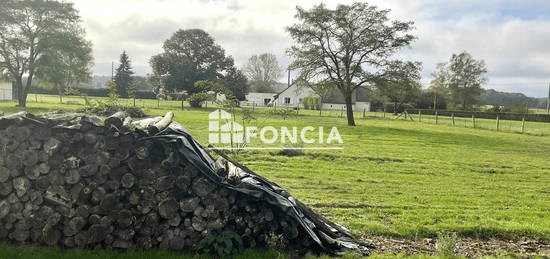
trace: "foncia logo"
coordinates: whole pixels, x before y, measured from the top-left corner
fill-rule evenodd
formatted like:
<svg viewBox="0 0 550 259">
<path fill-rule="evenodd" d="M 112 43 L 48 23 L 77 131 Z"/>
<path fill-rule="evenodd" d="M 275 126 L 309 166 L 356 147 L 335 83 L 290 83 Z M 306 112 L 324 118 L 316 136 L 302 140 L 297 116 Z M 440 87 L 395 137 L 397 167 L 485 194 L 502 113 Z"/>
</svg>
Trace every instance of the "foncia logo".
<svg viewBox="0 0 550 259">
<path fill-rule="evenodd" d="M 209 144 L 249 144 L 255 139 L 259 139 L 261 143 L 268 144 L 273 144 L 277 143 L 284 144 L 295 144 L 299 143 L 308 144 L 344 144 L 337 127 L 332 127 L 327 135 L 324 127 L 319 127 L 307 126 L 302 128 L 294 127 L 289 128 L 285 127 L 276 128 L 271 126 L 267 126 L 259 128 L 255 126 L 250 126 L 244 127 L 235 121 L 230 113 L 220 109 L 218 109 L 208 115 L 209 123 Z M 341 147 L 316 147 L 307 146 L 303 147 L 290 147 L 290 149 L 344 149 Z M 239 149 L 281 149 L 270 147 L 243 147 Z M 229 149 L 227 148 L 215 148 L 218 149 Z M 289 147 L 284 148 L 289 150 Z"/>
</svg>

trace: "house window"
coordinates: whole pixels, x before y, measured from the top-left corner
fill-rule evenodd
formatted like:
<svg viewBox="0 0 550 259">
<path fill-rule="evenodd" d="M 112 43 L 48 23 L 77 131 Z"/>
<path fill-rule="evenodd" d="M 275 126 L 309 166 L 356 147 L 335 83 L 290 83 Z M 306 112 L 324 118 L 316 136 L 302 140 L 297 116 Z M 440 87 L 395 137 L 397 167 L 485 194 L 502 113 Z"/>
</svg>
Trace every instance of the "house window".
<svg viewBox="0 0 550 259">
<path fill-rule="evenodd" d="M 284 100 L 284 104 L 291 104 L 291 98 L 289 97 L 285 97 Z"/>
<path fill-rule="evenodd" d="M 267 105 L 271 102 L 271 99 L 267 98 L 265 98 L 264 101 L 264 105 L 268 106 Z"/>
</svg>

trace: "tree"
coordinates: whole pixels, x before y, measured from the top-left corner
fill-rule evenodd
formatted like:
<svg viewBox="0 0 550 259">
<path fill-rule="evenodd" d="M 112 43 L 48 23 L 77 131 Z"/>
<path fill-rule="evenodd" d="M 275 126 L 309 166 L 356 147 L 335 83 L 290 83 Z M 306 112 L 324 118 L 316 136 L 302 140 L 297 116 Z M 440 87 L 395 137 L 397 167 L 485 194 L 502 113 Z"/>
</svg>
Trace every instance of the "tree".
<svg viewBox="0 0 550 259">
<path fill-rule="evenodd" d="M 0 69 L 2 73 L 7 75 L 9 79 L 14 81 L 18 100 L 18 105 L 22 107 L 26 107 L 26 98 L 36 72 L 38 67 L 38 61 L 45 52 L 58 48 L 60 46 L 51 43 L 60 41 L 50 40 L 53 38 L 58 38 L 66 33 L 75 31 L 80 25 L 80 18 L 72 3 L 61 2 L 50 0 L 4 0 L 0 9 Z M 26 81 L 24 84 L 24 76 L 26 76 Z"/>
<path fill-rule="evenodd" d="M 237 69 L 233 67 L 229 69 L 223 80 L 224 85 L 230 90 L 237 100 L 241 101 L 245 100 L 246 96 L 249 92 L 250 88 L 247 77 L 243 73 L 242 71 Z"/>
<path fill-rule="evenodd" d="M 194 87 L 195 85 L 196 92 L 190 95 L 188 99 L 191 107 L 202 107 L 203 102 L 211 100 L 215 101 L 217 96 L 220 94 L 224 94 L 227 100 L 231 100 L 235 98 L 232 93 L 227 87 L 222 84 L 218 82 L 205 80 L 202 80 L 195 82 Z"/>
<path fill-rule="evenodd" d="M 226 56 L 225 52 L 221 46 L 215 43 L 214 39 L 209 34 L 202 30 L 198 29 L 190 29 L 188 30 L 179 30 L 172 35 L 169 39 L 165 41 L 163 46 L 164 52 L 150 58 L 150 62 L 153 72 L 151 83 L 158 86 L 154 88 L 162 87 L 165 91 L 170 92 L 186 91 L 191 94 L 201 90 L 195 88 L 194 83 L 200 80 L 221 81 L 228 70 L 233 67 L 234 61 L 230 56 Z"/>
<path fill-rule="evenodd" d="M 243 71 L 250 81 L 254 92 L 273 92 L 273 86 L 282 75 L 282 70 L 278 63 L 275 55 L 270 53 L 266 53 L 259 55 L 254 55 L 248 59 L 248 63 L 246 65 L 243 69 Z"/>
<path fill-rule="evenodd" d="M 36 73 L 41 82 L 41 85 L 49 85 L 57 90 L 60 98 L 60 102 L 63 102 L 62 98 L 67 88 L 76 86 L 81 82 L 87 81 L 91 78 L 92 52 L 92 44 L 84 38 L 85 30 L 79 29 L 72 32 L 65 33 L 62 37 L 52 37 L 47 40 L 56 40 L 50 44 L 58 47 L 45 50 L 43 55 L 38 59 Z"/>
<path fill-rule="evenodd" d="M 134 73 L 131 66 L 131 63 L 128 56 L 124 50 L 120 57 L 120 63 L 116 70 L 116 73 L 114 79 L 116 86 L 118 95 L 121 97 L 128 97 L 128 88 L 132 82 Z"/>
<path fill-rule="evenodd" d="M 483 90 L 481 86 L 487 83 L 487 71 L 485 63 L 483 60 L 475 60 L 468 52 L 463 52 L 459 54 L 453 54 L 449 62 L 445 63 L 439 64 L 437 70 L 434 74 L 434 79 L 432 82 L 433 85 L 446 89 L 449 93 L 450 99 L 455 106 L 461 103 L 462 109 L 466 110 L 472 105 L 478 102 Z"/>
<path fill-rule="evenodd" d="M 132 80 L 128 86 L 127 93 L 128 91 L 128 97 L 132 99 L 133 101 L 133 105 L 135 108 L 136 104 L 137 87 L 138 87 L 136 80 Z"/>
<path fill-rule="evenodd" d="M 421 89 L 421 85 L 420 81 L 421 77 L 420 71 L 421 71 L 421 62 L 409 62 L 395 61 L 390 63 L 390 65 L 383 78 L 379 79 L 376 85 L 377 89 L 383 96 L 387 97 L 389 101 L 393 103 L 393 109 L 394 113 L 397 113 L 400 107 L 405 103 L 412 101 L 419 96 Z"/>
<path fill-rule="evenodd" d="M 334 83 L 335 87 L 344 95 L 346 104 L 348 125 L 355 126 L 355 121 L 353 116 L 352 95 L 358 88 L 374 84 L 377 78 L 381 77 L 388 66 L 388 58 L 401 48 L 410 44 L 415 38 L 408 33 L 412 28 L 413 22 L 389 21 L 388 14 L 390 10 L 380 10 L 365 3 L 355 3 L 351 5 L 339 5 L 333 10 L 327 8 L 322 4 L 314 7 L 308 11 L 298 7 L 296 18 L 301 22 L 287 28 L 296 45 L 287 51 L 295 59 L 291 65 L 292 69 L 299 69 L 301 73 L 306 73 L 319 81 L 328 80 Z"/>
</svg>

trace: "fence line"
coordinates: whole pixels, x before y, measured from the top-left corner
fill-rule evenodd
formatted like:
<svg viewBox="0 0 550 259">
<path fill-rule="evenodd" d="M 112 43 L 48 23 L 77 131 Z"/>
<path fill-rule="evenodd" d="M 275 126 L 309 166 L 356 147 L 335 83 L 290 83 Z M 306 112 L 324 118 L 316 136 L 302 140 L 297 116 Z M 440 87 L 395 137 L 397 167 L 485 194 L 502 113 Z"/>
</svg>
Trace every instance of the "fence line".
<svg viewBox="0 0 550 259">
<path fill-rule="evenodd" d="M 504 132 L 524 133 L 538 135 L 550 135 L 550 123 L 544 122 L 535 122 L 527 120 L 529 115 L 523 115 L 516 120 L 509 120 L 500 113 L 486 113 L 482 114 L 483 119 L 478 117 L 479 113 L 461 113 L 454 111 L 428 111 L 415 109 L 407 111 L 407 114 L 394 115 L 391 113 L 388 115 L 385 109 L 379 112 L 373 112 L 364 110 L 354 112 L 354 118 L 359 119 L 377 118 L 384 119 L 388 119 L 413 120 L 419 123 L 423 123 L 485 129 L 496 130 Z M 252 105 L 251 107 L 242 107 L 252 109 L 254 113 L 268 113 L 271 111 L 284 109 L 293 110 L 294 115 L 299 116 L 311 116 L 324 117 L 345 118 L 345 109 L 329 110 L 312 110 L 300 109 L 297 107 L 267 107 Z M 187 106 L 184 107 L 181 100 L 170 101 L 166 100 L 136 99 L 136 106 L 149 109 L 169 109 L 178 110 L 191 108 Z M 57 96 L 42 95 L 33 95 L 29 95 L 28 102 L 33 102 L 58 104 L 59 100 Z M 84 101 L 81 97 L 73 96 L 65 96 L 63 103 L 68 104 L 83 105 Z M 119 99 L 123 105 L 133 106 L 133 99 Z M 90 97 L 93 99 L 100 99 L 105 100 L 108 98 L 94 97 Z M 488 119 L 489 115 L 495 116 Z M 415 119 L 414 116 L 419 116 Z"/>
</svg>

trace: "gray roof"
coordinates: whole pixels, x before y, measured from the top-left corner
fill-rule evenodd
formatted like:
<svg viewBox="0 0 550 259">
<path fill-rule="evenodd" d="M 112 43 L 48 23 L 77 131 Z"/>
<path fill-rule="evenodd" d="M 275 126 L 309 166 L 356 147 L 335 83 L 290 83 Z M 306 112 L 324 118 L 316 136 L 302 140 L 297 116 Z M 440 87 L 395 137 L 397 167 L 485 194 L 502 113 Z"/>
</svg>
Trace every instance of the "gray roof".
<svg viewBox="0 0 550 259">
<path fill-rule="evenodd" d="M 345 99 L 343 95 L 339 89 L 333 89 L 333 90 L 329 96 L 322 102 L 327 103 L 345 104 Z M 352 103 L 359 102 L 367 102 L 369 101 L 368 94 L 369 94 L 368 90 L 362 87 L 356 90 L 352 95 Z"/>
</svg>

